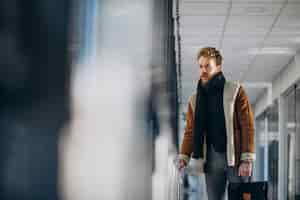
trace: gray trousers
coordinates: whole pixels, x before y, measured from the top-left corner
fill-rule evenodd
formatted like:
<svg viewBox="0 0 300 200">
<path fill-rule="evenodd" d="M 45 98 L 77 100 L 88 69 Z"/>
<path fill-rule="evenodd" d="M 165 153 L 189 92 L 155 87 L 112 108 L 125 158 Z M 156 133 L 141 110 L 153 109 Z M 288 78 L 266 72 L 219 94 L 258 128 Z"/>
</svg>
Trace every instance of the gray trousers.
<svg viewBox="0 0 300 200">
<path fill-rule="evenodd" d="M 236 167 L 228 167 L 227 163 L 226 154 L 227 153 L 222 153 L 216 152 L 212 146 L 211 145 L 208 149 L 207 160 L 205 168 L 206 172 L 205 173 L 205 179 L 206 183 L 208 200 L 223 200 L 228 199 L 224 197 L 227 196 L 227 192 L 226 192 L 228 184 L 229 183 L 237 183 L 246 182 L 251 178 L 249 177 L 239 177 L 238 174 L 238 168 Z"/>
</svg>

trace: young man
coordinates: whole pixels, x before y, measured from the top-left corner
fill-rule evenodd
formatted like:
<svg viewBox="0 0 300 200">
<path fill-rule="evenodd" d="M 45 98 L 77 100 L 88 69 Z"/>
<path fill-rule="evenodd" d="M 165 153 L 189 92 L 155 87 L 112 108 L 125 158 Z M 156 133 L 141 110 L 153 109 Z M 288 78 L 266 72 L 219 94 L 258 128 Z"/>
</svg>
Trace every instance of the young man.
<svg viewBox="0 0 300 200">
<path fill-rule="evenodd" d="M 212 47 L 205 47 L 198 52 L 197 59 L 200 70 L 200 77 L 197 88 L 197 93 L 191 96 L 189 100 L 186 122 L 186 126 L 182 145 L 181 146 L 179 158 L 179 168 L 181 169 L 187 165 L 199 172 L 204 172 L 206 181 L 208 200 L 221 200 L 225 198 L 225 194 L 227 182 L 242 182 L 247 180 L 252 175 L 252 167 L 255 156 L 254 137 L 254 128 L 253 115 L 248 98 L 242 86 L 234 82 L 227 81 L 222 72 L 222 57 L 219 51 Z"/>
</svg>

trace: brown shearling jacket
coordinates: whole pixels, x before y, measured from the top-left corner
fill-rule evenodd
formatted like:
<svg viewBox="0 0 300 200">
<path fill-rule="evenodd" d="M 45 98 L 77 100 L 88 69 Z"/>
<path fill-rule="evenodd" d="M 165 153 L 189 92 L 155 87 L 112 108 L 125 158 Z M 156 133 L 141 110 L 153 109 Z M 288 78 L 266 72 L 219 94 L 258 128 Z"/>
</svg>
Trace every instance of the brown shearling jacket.
<svg viewBox="0 0 300 200">
<path fill-rule="evenodd" d="M 226 97 L 224 100 L 224 105 L 228 104 L 229 106 L 232 105 L 232 109 L 231 109 L 233 113 L 229 113 L 230 109 L 224 109 L 225 113 L 225 118 L 232 118 L 229 116 L 233 116 L 232 120 L 228 119 L 229 124 L 233 123 L 233 130 L 227 128 L 227 132 L 233 132 L 232 142 L 234 151 L 227 151 L 227 155 L 229 155 L 233 158 L 231 164 L 229 161 L 228 165 L 234 166 L 238 166 L 240 163 L 240 161 L 252 161 L 255 159 L 254 128 L 254 119 L 252 109 L 245 91 L 243 87 L 238 84 L 234 83 L 230 83 L 227 85 L 232 85 L 232 88 L 236 88 L 236 93 L 233 97 L 231 102 L 226 103 Z M 180 149 L 180 153 L 187 162 L 191 156 L 193 148 L 193 127 L 194 121 L 195 99 L 195 94 L 189 100 L 188 108 L 186 116 L 186 125 L 182 144 Z M 226 92 L 229 93 L 225 88 L 224 91 L 224 97 Z M 226 135 L 230 137 L 230 133 Z M 230 143 L 230 139 L 226 141 Z M 205 147 L 198 147 L 201 148 L 207 148 Z M 233 96 L 230 93 L 229 96 Z"/>
</svg>

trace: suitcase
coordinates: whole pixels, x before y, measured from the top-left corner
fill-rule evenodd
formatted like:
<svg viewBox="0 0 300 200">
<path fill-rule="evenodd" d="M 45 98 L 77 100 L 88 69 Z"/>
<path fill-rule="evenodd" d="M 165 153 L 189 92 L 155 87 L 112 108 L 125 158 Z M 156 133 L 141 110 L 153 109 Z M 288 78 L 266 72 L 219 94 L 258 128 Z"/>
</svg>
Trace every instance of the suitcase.
<svg viewBox="0 0 300 200">
<path fill-rule="evenodd" d="M 177 196 L 176 200 L 183 200 L 187 198 L 185 198 L 186 194 L 187 174 L 185 170 L 180 171 L 182 172 L 177 171 L 178 175 L 177 173 L 177 191 L 176 198 Z"/>
<path fill-rule="evenodd" d="M 228 200 L 267 200 L 268 198 L 268 183 L 266 182 L 251 182 L 247 183 L 230 183 L 228 187 Z"/>
<path fill-rule="evenodd" d="M 185 200 L 189 199 L 190 192 L 189 189 L 189 184 L 188 177 L 190 174 L 190 170 L 186 167 L 179 171 L 178 168 L 178 158 L 175 158 L 173 162 L 174 163 L 175 175 L 175 181 L 174 179 L 176 189 L 175 189 L 174 193 L 177 193 L 169 196 L 173 196 L 169 199 L 171 200 Z"/>
<path fill-rule="evenodd" d="M 172 171 L 169 182 L 169 185 L 170 187 L 168 191 L 168 200 L 181 200 L 183 199 L 184 183 L 184 177 L 185 171 L 179 171 L 178 168 L 178 159 L 177 157 L 173 160 L 171 172 Z"/>
<path fill-rule="evenodd" d="M 170 200 L 177 200 L 200 199 L 207 199 L 206 196 L 206 188 L 200 190 L 200 186 L 203 187 L 203 182 L 200 183 L 200 175 L 188 166 L 184 168 L 180 171 L 178 169 L 178 160 L 174 160 L 174 164 L 176 171 L 176 191 L 176 195 Z"/>
</svg>

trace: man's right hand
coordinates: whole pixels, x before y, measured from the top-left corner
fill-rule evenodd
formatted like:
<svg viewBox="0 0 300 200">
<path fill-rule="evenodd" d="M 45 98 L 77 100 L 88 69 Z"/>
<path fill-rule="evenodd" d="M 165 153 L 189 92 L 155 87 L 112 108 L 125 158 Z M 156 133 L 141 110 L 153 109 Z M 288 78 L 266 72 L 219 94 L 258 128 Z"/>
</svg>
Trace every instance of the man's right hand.
<svg viewBox="0 0 300 200">
<path fill-rule="evenodd" d="M 183 159 L 179 159 L 178 164 L 178 169 L 181 171 L 185 166 L 186 168 L 187 164 L 185 160 Z"/>
</svg>

